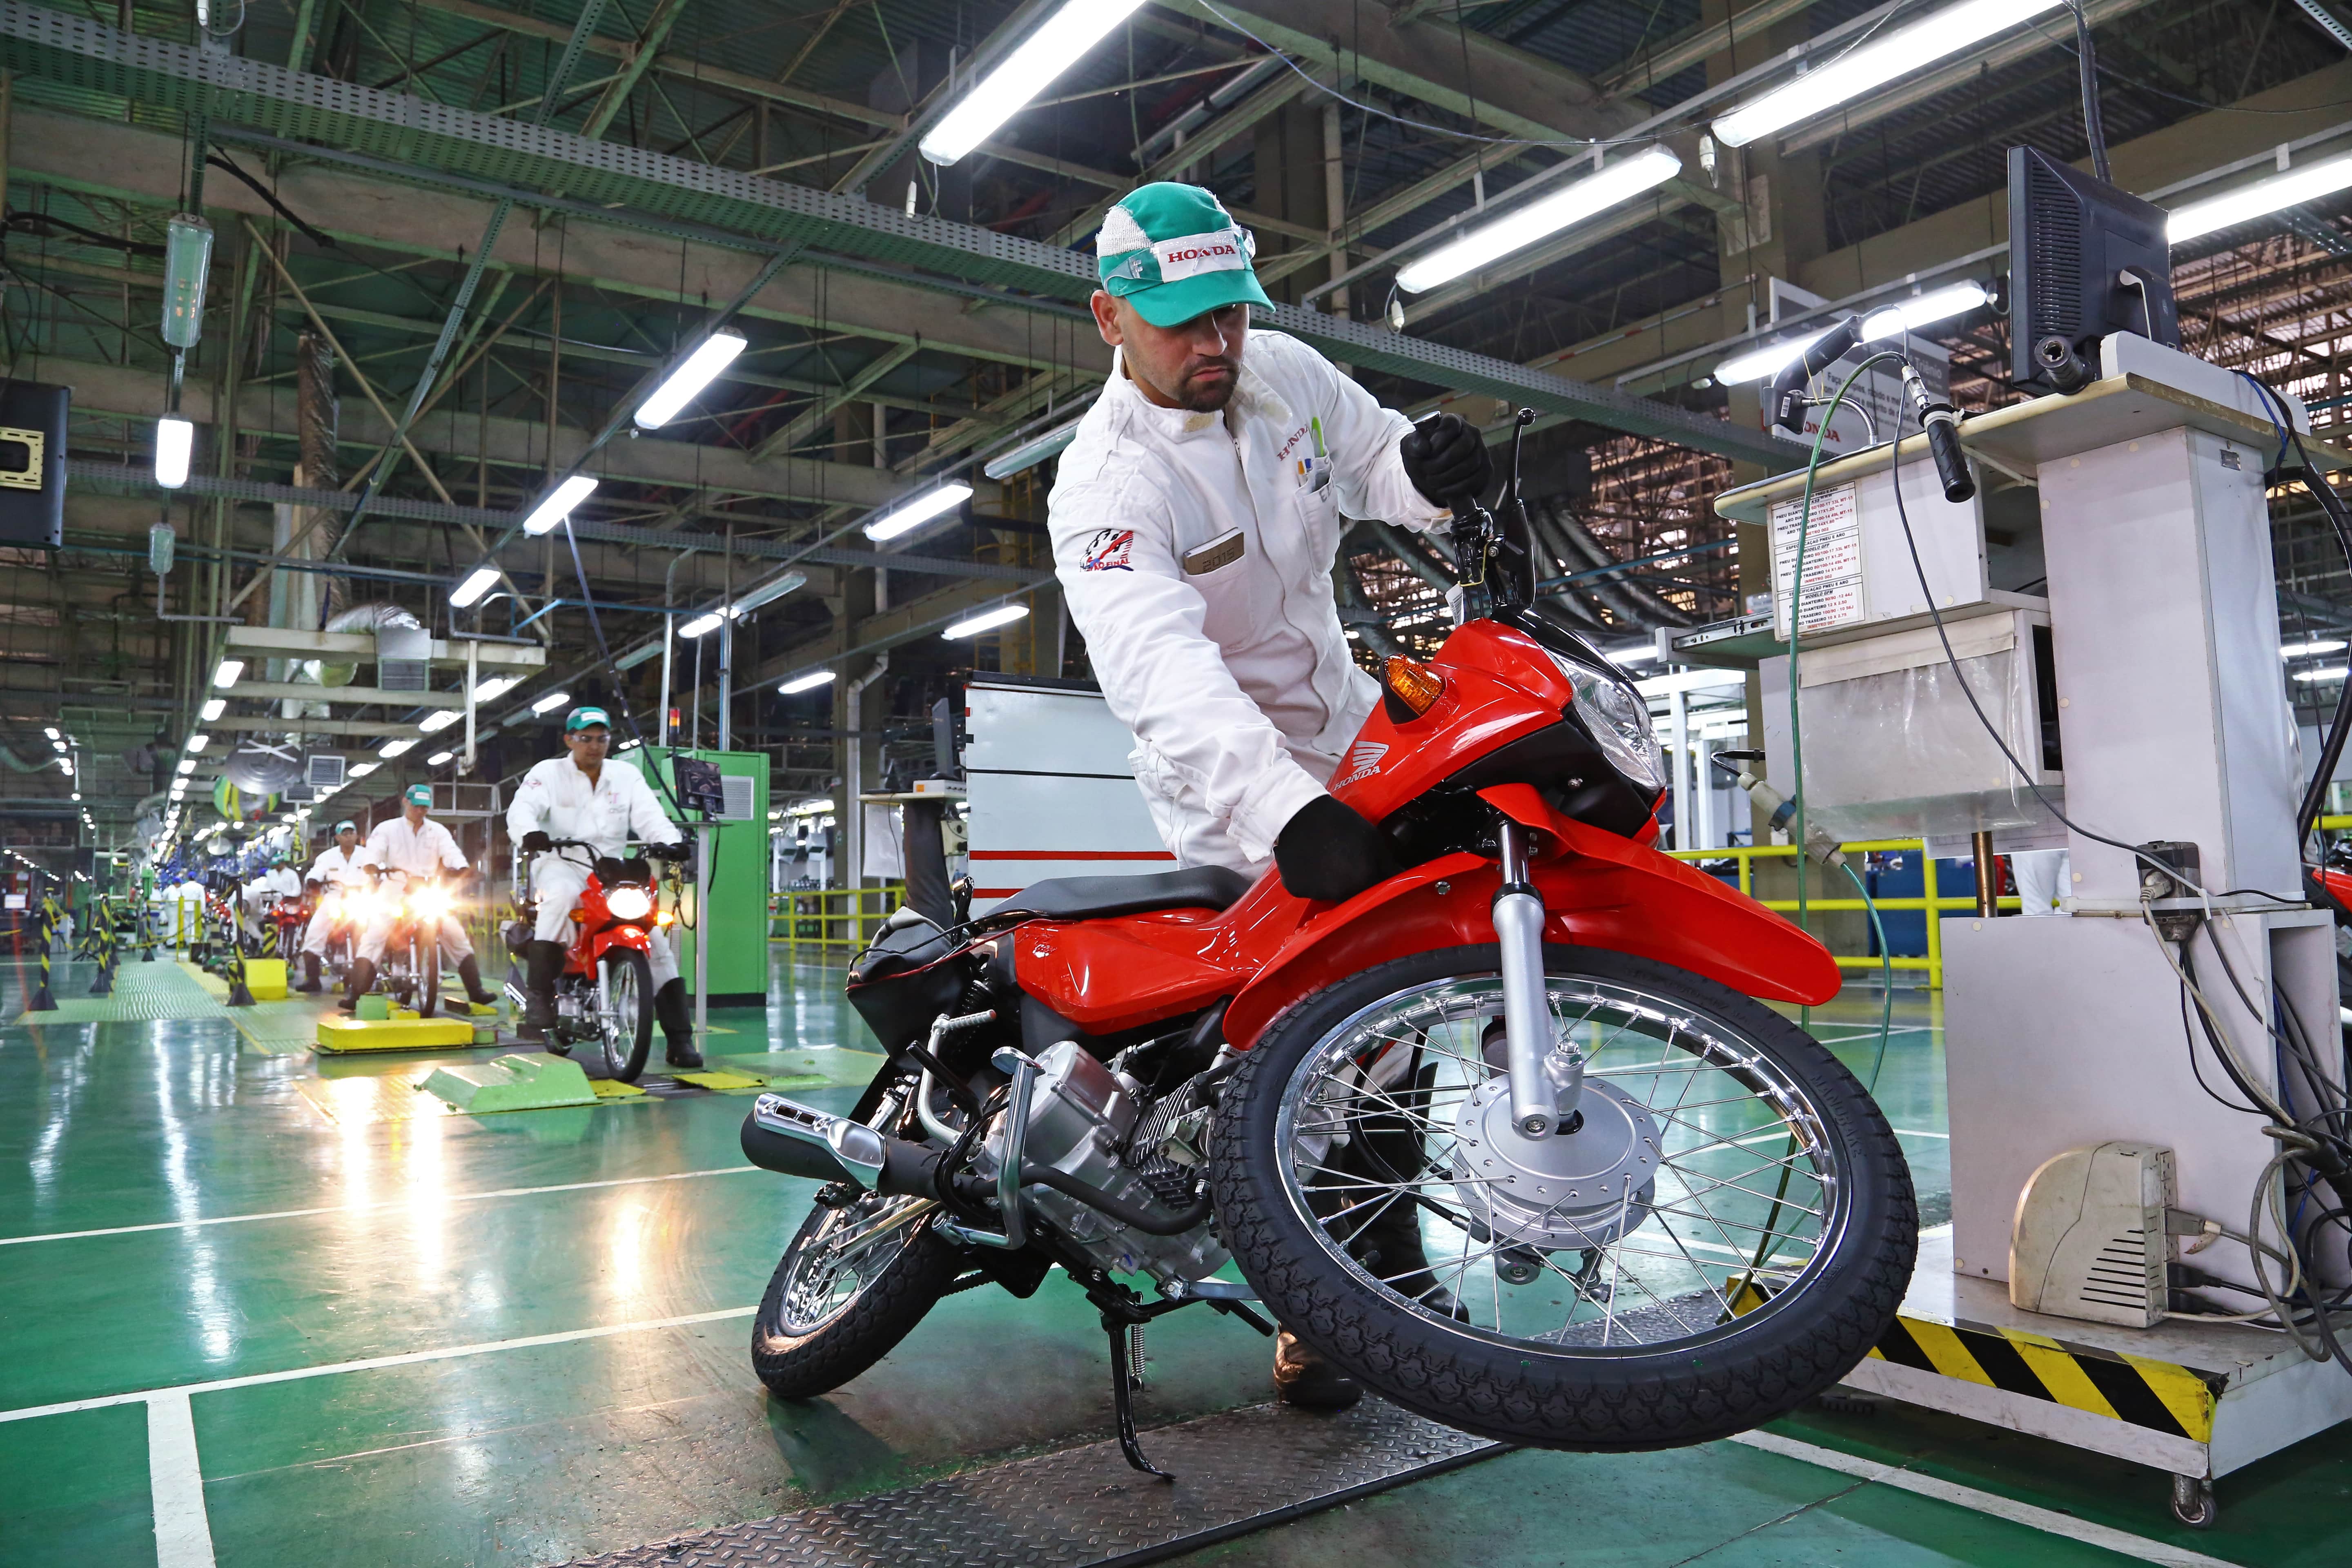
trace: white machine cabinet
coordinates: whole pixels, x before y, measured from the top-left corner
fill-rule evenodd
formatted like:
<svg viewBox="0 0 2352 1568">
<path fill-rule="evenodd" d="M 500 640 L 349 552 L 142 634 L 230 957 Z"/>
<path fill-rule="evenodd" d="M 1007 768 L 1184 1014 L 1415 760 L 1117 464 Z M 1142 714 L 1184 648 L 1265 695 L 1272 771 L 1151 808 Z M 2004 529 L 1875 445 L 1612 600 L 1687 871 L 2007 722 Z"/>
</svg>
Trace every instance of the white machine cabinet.
<svg viewBox="0 0 2352 1568">
<path fill-rule="evenodd" d="M 2073 396 L 2049 396 L 1968 420 L 1962 438 L 1995 505 L 1910 512 L 1925 554 L 1956 567 L 1947 620 L 1956 645 L 2017 644 L 2047 618 L 2055 746 L 2022 756 L 2077 823 L 2120 843 L 2193 842 L 2217 913 L 2194 945 L 2200 984 L 2272 1089 L 2269 1016 L 2286 1007 L 2332 1040 L 2338 1005 L 2330 917 L 2304 906 L 2294 822 L 2303 773 L 2283 679 L 2264 474 L 2279 438 L 2263 396 L 2239 376 L 2127 334 L 2104 344 L 2101 379 Z M 1848 1379 L 1856 1386 L 2172 1470 L 2177 1495 L 2352 1415 L 2352 1377 L 2258 1330 L 2176 1321 L 2142 1331 L 2026 1312 L 2009 1303 L 2010 1241 L 2021 1190 L 2038 1166 L 2068 1150 L 2123 1138 L 2174 1151 L 2180 1206 L 2240 1230 L 2273 1145 L 2262 1117 L 2220 1104 L 2195 1074 L 2229 1089 L 2205 1041 L 2185 1029 L 2180 983 L 2142 913 L 2138 865 L 2129 852 L 2065 831 L 2074 875 L 2064 919 L 1947 918 L 1942 923 L 1953 1224 L 1928 1234 L 1896 1328 Z M 1935 722 L 1945 755 L 1912 761 L 1815 734 L 1814 684 L 1920 668 L 1919 616 L 1850 617 L 1805 639 L 1808 793 L 1819 755 L 1833 762 L 1832 814 L 1962 803 L 2003 764 L 1986 735 Z M 1988 583 L 1969 594 L 1970 532 L 2002 512 L 2014 527 L 2028 503 L 2047 582 L 2030 605 L 2009 602 Z M 1864 501 L 1890 493 L 1885 451 L 1823 465 L 1815 492 L 1849 485 Z M 1719 510 L 1753 522 L 1802 489 L 1797 474 L 1726 495 Z M 2243 1248 L 2223 1241 L 2194 1259 L 2206 1272 L 2250 1284 Z M 1934 475 L 1921 437 L 1900 450 L 1905 501 Z M 1786 729 L 1787 659 L 1765 707 Z M 1995 704 L 2026 693 L 2013 675 L 1980 689 Z M 1787 778 L 1784 734 L 1775 777 Z"/>
<path fill-rule="evenodd" d="M 967 736 L 962 754 L 969 811 L 969 867 L 974 884 L 971 911 L 978 915 L 1033 882 L 1058 877 L 1131 875 L 1173 869 L 1176 861 L 1162 845 L 1127 758 L 1136 742 L 1090 682 L 986 675 L 974 677 L 966 687 Z"/>
</svg>

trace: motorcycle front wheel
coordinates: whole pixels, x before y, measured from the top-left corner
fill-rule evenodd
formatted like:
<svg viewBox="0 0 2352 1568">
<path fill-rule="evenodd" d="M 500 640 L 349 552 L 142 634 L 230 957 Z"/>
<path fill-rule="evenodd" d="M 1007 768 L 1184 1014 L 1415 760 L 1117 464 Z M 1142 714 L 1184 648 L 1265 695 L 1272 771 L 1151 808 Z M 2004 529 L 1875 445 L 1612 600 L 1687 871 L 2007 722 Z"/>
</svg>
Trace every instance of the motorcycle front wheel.
<svg viewBox="0 0 2352 1568">
<path fill-rule="evenodd" d="M 420 1017 L 430 1018 L 437 1014 L 441 999 L 440 953 L 437 936 L 429 940 L 411 940 L 411 977 L 415 992 L 415 1008 Z"/>
<path fill-rule="evenodd" d="M 647 1059 L 654 1021 L 649 963 L 646 952 L 618 946 L 607 950 L 603 958 L 604 991 L 596 1021 L 596 1041 L 606 1074 L 622 1082 L 634 1082 L 641 1074 Z"/>
<path fill-rule="evenodd" d="M 1313 996 L 1266 1029 L 1221 1097 L 1213 1171 L 1219 1223 L 1244 1275 L 1282 1323 L 1388 1398 L 1450 1426 L 1500 1440 L 1587 1450 L 1634 1450 L 1704 1442 L 1751 1428 L 1810 1400 L 1858 1363 L 1890 1324 L 1913 1268 L 1918 1223 L 1908 1171 L 1890 1127 L 1862 1086 L 1818 1041 L 1762 1005 L 1688 971 L 1601 950 L 1546 946 L 1546 985 L 1556 1034 L 1584 1056 L 1582 1099 L 1560 1134 L 1528 1141 L 1510 1123 L 1497 952 L 1489 944 L 1421 954 L 1377 966 Z"/>
</svg>

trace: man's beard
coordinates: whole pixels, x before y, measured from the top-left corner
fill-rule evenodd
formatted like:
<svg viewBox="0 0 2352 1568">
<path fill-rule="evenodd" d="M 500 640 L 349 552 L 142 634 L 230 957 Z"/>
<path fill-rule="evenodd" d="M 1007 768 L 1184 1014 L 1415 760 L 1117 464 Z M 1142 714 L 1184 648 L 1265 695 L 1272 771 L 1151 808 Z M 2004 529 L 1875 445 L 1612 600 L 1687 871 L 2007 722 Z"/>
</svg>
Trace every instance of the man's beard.
<svg viewBox="0 0 2352 1568">
<path fill-rule="evenodd" d="M 1212 368 L 1208 363 L 1194 367 L 1194 372 L 1188 373 L 1177 395 L 1178 403 L 1185 411 L 1199 413 L 1214 413 L 1223 411 L 1231 401 L 1238 384 L 1238 364 L 1232 361 L 1218 361 L 1213 363 L 1222 366 L 1228 372 L 1223 378 L 1202 382 L 1195 379 L 1196 371 Z"/>
</svg>

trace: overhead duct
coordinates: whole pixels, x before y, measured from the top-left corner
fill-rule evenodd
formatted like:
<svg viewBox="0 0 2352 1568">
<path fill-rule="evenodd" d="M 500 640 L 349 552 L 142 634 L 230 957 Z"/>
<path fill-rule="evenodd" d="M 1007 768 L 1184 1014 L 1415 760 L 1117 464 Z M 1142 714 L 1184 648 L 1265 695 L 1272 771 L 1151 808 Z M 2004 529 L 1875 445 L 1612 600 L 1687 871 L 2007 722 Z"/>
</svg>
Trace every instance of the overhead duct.
<svg viewBox="0 0 2352 1568">
<path fill-rule="evenodd" d="M 329 617 L 322 628 L 325 632 L 349 634 L 379 633 L 385 630 L 421 632 L 425 629 L 413 613 L 397 605 L 380 601 L 348 607 Z M 309 660 L 300 662 L 293 676 L 293 679 L 313 681 L 328 687 L 348 686 L 356 677 L 360 661 L 348 663 Z"/>
</svg>

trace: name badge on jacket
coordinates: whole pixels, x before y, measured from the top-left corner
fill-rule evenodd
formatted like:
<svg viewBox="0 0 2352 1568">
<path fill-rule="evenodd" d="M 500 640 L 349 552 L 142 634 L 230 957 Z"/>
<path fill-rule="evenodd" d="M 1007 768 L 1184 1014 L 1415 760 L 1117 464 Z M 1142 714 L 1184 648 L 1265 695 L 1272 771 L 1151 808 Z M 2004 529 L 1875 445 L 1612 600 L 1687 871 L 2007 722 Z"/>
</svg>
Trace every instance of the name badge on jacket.
<svg viewBox="0 0 2352 1568">
<path fill-rule="evenodd" d="M 1187 574 L 1195 575 L 1212 573 L 1240 560 L 1244 552 L 1245 542 L 1242 530 L 1234 529 L 1181 555 L 1181 562 Z"/>
</svg>

